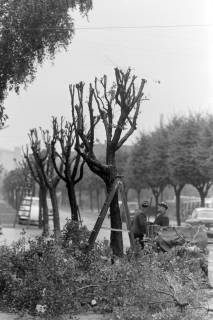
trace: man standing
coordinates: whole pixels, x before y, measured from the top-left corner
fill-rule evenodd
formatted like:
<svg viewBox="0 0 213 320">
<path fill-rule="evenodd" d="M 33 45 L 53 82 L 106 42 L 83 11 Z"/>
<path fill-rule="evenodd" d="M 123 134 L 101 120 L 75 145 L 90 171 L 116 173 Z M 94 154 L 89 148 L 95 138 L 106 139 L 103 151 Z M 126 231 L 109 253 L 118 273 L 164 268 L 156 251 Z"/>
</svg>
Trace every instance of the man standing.
<svg viewBox="0 0 213 320">
<path fill-rule="evenodd" d="M 158 214 L 154 222 L 155 225 L 158 225 L 163 227 L 165 226 L 169 226 L 169 218 L 166 214 L 168 209 L 168 206 L 166 202 L 161 202 L 159 205 Z"/>
<path fill-rule="evenodd" d="M 143 240 L 144 238 L 144 234 L 146 234 L 147 222 L 147 212 L 149 207 L 149 203 L 148 201 L 144 201 L 141 206 L 140 210 L 135 216 L 133 220 L 132 227 L 132 231 L 134 235 L 134 238 L 140 242 L 141 248 L 144 248 L 144 244 Z"/>
</svg>

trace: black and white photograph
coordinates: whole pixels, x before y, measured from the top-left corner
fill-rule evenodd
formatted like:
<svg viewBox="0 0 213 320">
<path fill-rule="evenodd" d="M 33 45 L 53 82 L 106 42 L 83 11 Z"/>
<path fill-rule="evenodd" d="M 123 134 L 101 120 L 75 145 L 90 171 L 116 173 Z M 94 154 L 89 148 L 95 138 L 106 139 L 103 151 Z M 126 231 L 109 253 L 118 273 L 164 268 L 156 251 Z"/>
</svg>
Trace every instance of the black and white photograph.
<svg viewBox="0 0 213 320">
<path fill-rule="evenodd" d="M 213 0 L 0 0 L 0 320 L 213 320 Z"/>
</svg>

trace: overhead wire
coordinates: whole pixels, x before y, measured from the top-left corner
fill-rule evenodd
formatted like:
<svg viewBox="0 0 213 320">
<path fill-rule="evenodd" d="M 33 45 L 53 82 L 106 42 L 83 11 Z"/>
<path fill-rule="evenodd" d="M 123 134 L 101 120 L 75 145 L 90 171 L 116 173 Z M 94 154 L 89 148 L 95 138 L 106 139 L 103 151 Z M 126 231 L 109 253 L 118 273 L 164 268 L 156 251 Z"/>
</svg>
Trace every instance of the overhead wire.
<svg viewBox="0 0 213 320">
<path fill-rule="evenodd" d="M 60 31 L 64 30 L 68 31 L 72 31 L 73 29 L 78 30 L 116 30 L 129 29 L 127 30 L 136 29 L 168 29 L 187 28 L 209 28 L 213 27 L 213 24 L 185 24 L 181 25 L 175 24 L 177 25 L 151 25 L 131 26 L 90 26 L 80 27 L 82 26 L 71 28 L 72 27 L 67 28 L 53 27 L 47 27 L 41 28 L 43 27 L 33 28 L 29 27 L 23 28 L 15 28 L 18 30 L 45 30 L 56 30 Z M 8 30 L 14 29 L 9 27 L 5 28 L 3 27 L 4 30 Z"/>
</svg>

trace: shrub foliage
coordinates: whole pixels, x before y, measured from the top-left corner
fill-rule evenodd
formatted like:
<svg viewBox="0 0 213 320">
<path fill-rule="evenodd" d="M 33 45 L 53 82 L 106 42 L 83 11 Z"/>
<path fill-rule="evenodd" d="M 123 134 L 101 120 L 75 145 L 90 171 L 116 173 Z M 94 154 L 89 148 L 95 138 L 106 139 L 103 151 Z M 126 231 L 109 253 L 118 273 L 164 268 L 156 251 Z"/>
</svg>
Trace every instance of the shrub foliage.
<svg viewBox="0 0 213 320">
<path fill-rule="evenodd" d="M 197 252 L 189 252 L 182 250 L 173 250 L 168 253 L 159 253 L 152 251 L 138 251 L 137 256 L 129 252 L 121 259 L 111 263 L 111 252 L 106 242 L 97 243 L 92 252 L 85 254 L 85 248 L 89 233 L 85 227 L 81 228 L 72 222 L 68 221 L 62 234 L 61 242 L 57 242 L 53 239 L 38 238 L 34 240 L 26 240 L 24 236 L 11 247 L 0 246 L 0 293 L 1 307 L 5 306 L 16 311 L 26 311 L 32 314 L 39 313 L 51 318 L 65 313 L 73 314 L 91 309 L 95 312 L 110 313 L 113 319 L 156 320 L 167 319 L 172 320 L 181 319 L 186 320 L 205 319 L 206 310 L 201 308 L 204 302 L 204 292 L 206 288 L 206 279 L 202 267 L 205 263 L 205 256 Z M 196 318 L 198 313 L 200 317 Z"/>
</svg>

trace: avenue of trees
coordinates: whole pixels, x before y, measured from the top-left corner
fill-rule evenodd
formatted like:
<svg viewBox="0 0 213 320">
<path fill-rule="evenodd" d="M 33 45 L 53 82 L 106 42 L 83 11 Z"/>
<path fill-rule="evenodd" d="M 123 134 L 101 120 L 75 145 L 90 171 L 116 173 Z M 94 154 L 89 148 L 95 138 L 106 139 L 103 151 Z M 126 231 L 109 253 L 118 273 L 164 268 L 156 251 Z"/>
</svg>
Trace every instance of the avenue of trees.
<svg viewBox="0 0 213 320">
<path fill-rule="evenodd" d="M 56 191 L 60 180 L 64 181 L 66 186 L 68 197 L 70 201 L 71 215 L 72 220 L 78 221 L 78 217 L 77 210 L 79 210 L 76 199 L 76 186 L 83 177 L 83 170 L 85 162 L 93 175 L 93 181 L 101 186 L 105 185 L 106 194 L 110 192 L 115 178 L 119 174 L 123 172 L 125 152 L 119 151 L 124 144 L 135 130 L 140 107 L 144 95 L 143 91 L 146 80 L 138 80 L 129 68 L 125 73 L 117 68 L 115 70 L 115 80 L 113 85 L 108 84 L 107 75 L 100 79 L 95 79 L 94 84 L 90 84 L 88 88 L 88 102 L 85 101 L 86 91 L 85 85 L 81 82 L 78 84 L 70 86 L 71 106 L 72 121 L 68 122 L 61 119 L 52 118 L 52 131 L 32 129 L 29 134 L 29 144 L 24 151 L 24 157 L 34 179 L 38 184 L 40 189 L 43 190 L 39 195 L 46 194 L 47 189 L 51 199 L 53 210 L 53 217 L 55 237 L 59 237 L 60 233 L 60 222 Z M 94 146 L 96 138 L 96 128 L 102 124 L 106 134 L 105 157 L 97 157 Z M 110 207 L 111 228 L 121 229 L 122 225 L 121 218 L 119 213 L 118 194 L 116 193 Z M 111 237 L 111 247 L 114 254 L 120 256 L 123 252 L 122 234 L 119 232 L 112 232 Z M 47 234 L 48 222 L 44 223 L 44 234 Z M 45 217 L 45 204 L 41 198 L 41 203 L 43 203 L 43 217 Z M 118 165 L 122 169 L 118 173 Z"/>
<path fill-rule="evenodd" d="M 176 198 L 176 216 L 178 225 L 181 225 L 180 198 L 183 187 L 189 184 L 196 188 L 200 196 L 201 206 L 205 206 L 205 200 L 213 181 L 213 119 L 211 115 L 192 114 L 188 116 L 175 116 L 166 124 L 162 124 L 151 133 L 143 133 L 131 149 L 131 154 L 123 145 L 135 130 L 141 102 L 146 99 L 143 92 L 145 83 L 145 79 L 139 80 L 129 69 L 125 72 L 116 68 L 114 85 L 108 84 L 107 75 L 100 79 L 95 79 L 94 84 L 90 84 L 88 88 L 82 82 L 69 86 L 71 101 L 71 121 L 52 117 L 51 130 L 39 129 L 32 129 L 29 133 L 29 144 L 24 150 L 24 160 L 21 166 L 9 174 L 5 179 L 4 188 L 13 206 L 18 186 L 23 186 L 26 167 L 39 187 L 39 191 L 43 228 L 43 234 L 48 236 L 49 228 L 49 220 L 47 202 L 48 194 L 52 202 L 53 213 L 54 231 L 56 239 L 60 236 L 60 212 L 57 199 L 57 189 L 66 190 L 70 208 L 70 218 L 78 223 L 82 192 L 88 191 L 90 200 L 87 207 L 93 209 L 94 192 L 96 196 L 97 209 L 101 209 L 100 195 L 104 191 L 107 196 L 117 175 L 123 175 L 128 189 L 136 189 L 139 203 L 141 189 L 150 189 L 154 196 L 156 208 L 166 187 L 172 187 Z M 110 212 L 111 228 L 121 229 L 122 225 L 119 209 L 117 192 L 110 205 Z M 122 233 L 111 231 L 111 247 L 115 255 L 121 256 L 123 251 Z M 100 155 L 96 147 L 97 131 L 102 124 L 105 134 L 104 152 Z"/>
<path fill-rule="evenodd" d="M 180 198 L 181 192 L 186 184 L 190 184 L 198 191 L 200 198 L 201 206 L 205 206 L 205 199 L 213 183 L 213 115 L 202 116 L 201 114 L 192 114 L 187 117 L 182 116 L 171 119 L 167 124 L 156 129 L 152 132 L 148 134 L 142 134 L 135 145 L 128 165 L 128 186 L 137 190 L 138 193 L 145 188 L 151 189 L 157 206 L 161 194 L 168 185 L 172 186 L 176 199 L 176 214 L 178 226 L 181 222 L 180 209 Z"/>
</svg>

